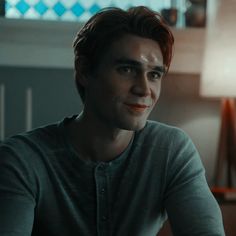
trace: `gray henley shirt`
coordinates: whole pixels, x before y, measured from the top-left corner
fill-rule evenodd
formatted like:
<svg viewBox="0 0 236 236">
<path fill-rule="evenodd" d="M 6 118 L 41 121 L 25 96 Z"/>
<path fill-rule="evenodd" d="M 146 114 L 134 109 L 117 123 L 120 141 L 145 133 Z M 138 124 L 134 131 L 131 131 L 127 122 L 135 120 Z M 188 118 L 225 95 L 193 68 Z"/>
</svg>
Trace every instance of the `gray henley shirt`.
<svg viewBox="0 0 236 236">
<path fill-rule="evenodd" d="M 82 160 L 70 144 L 64 126 L 74 118 L 67 118 L 60 123 L 38 128 L 32 131 L 14 136 L 2 143 L 0 147 L 0 236 L 7 236 L 107 236 L 153 236 L 157 234 L 168 216 L 174 235 L 181 236 L 223 236 L 224 232 L 220 210 L 208 187 L 205 177 L 204 169 L 197 151 L 188 136 L 180 129 L 149 120 L 143 129 L 137 132 L 126 150 L 113 160 L 109 162 L 95 162 Z"/>
</svg>

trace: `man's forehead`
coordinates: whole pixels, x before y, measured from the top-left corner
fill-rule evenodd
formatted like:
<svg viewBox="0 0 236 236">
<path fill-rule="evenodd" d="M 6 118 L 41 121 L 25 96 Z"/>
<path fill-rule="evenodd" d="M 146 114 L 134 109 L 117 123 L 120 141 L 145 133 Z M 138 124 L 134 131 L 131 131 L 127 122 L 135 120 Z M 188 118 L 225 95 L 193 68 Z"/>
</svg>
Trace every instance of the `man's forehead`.
<svg viewBox="0 0 236 236">
<path fill-rule="evenodd" d="M 153 39 L 148 38 L 139 36 L 132 34 L 126 34 L 121 37 L 118 38 L 111 43 L 111 49 L 117 48 L 117 49 L 121 46 L 124 48 L 129 49 L 131 45 L 131 48 L 139 48 L 143 46 L 149 45 L 151 47 L 155 47 L 159 49 L 160 49 L 159 43 L 158 42 L 153 40 Z M 124 47 L 127 45 L 129 45 L 129 47 Z"/>
<path fill-rule="evenodd" d="M 141 37 L 132 35 L 125 35 L 125 36 L 113 42 L 112 44 L 107 51 L 105 56 L 110 62 L 121 61 L 125 59 L 125 60 L 136 61 L 142 64 L 153 63 L 154 65 L 159 64 L 157 65 L 162 65 L 163 63 L 163 58 L 161 50 L 157 42 L 153 40 L 146 38 Z"/>
</svg>

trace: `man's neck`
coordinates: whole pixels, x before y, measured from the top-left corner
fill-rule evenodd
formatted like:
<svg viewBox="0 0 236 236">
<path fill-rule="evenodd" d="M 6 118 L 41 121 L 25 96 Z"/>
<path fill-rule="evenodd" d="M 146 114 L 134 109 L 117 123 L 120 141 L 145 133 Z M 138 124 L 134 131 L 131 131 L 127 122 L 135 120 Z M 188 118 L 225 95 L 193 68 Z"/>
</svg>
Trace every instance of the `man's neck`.
<svg viewBox="0 0 236 236">
<path fill-rule="evenodd" d="M 78 153 L 83 159 L 97 161 L 102 161 L 106 162 L 114 159 L 126 149 L 130 142 L 134 134 L 134 131 L 110 128 L 105 125 L 99 125 L 89 121 L 80 116 L 69 125 L 68 128 L 69 136 L 72 143 Z"/>
</svg>

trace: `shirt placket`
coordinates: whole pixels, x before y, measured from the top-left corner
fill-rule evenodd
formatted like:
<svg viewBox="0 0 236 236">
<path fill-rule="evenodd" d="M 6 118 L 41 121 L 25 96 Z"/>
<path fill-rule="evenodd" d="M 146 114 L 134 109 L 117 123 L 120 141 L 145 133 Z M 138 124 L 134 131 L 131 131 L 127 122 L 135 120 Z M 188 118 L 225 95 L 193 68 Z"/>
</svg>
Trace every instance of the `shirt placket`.
<svg viewBox="0 0 236 236">
<path fill-rule="evenodd" d="M 110 218 L 109 214 L 108 187 L 108 172 L 109 164 L 105 163 L 101 163 L 96 166 L 95 171 L 96 192 L 97 204 L 97 235 L 100 236 L 108 236 L 109 234 Z"/>
</svg>

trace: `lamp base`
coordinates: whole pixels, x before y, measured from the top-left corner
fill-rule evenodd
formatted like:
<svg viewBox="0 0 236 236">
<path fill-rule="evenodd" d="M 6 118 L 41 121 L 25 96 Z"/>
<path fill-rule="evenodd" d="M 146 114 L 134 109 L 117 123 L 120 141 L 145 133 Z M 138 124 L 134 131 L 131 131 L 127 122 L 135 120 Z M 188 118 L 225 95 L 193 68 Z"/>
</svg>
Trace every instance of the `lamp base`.
<svg viewBox="0 0 236 236">
<path fill-rule="evenodd" d="M 233 188 L 233 169 L 236 170 L 236 113 L 235 100 L 232 98 L 223 98 L 221 105 L 221 126 L 219 143 L 218 152 L 218 157 L 216 165 L 215 174 L 215 178 L 214 183 L 215 187 L 221 187 L 222 183 L 223 174 L 226 174 L 226 184 L 223 184 L 223 187 Z M 226 172 L 224 170 L 226 160 Z"/>
</svg>

